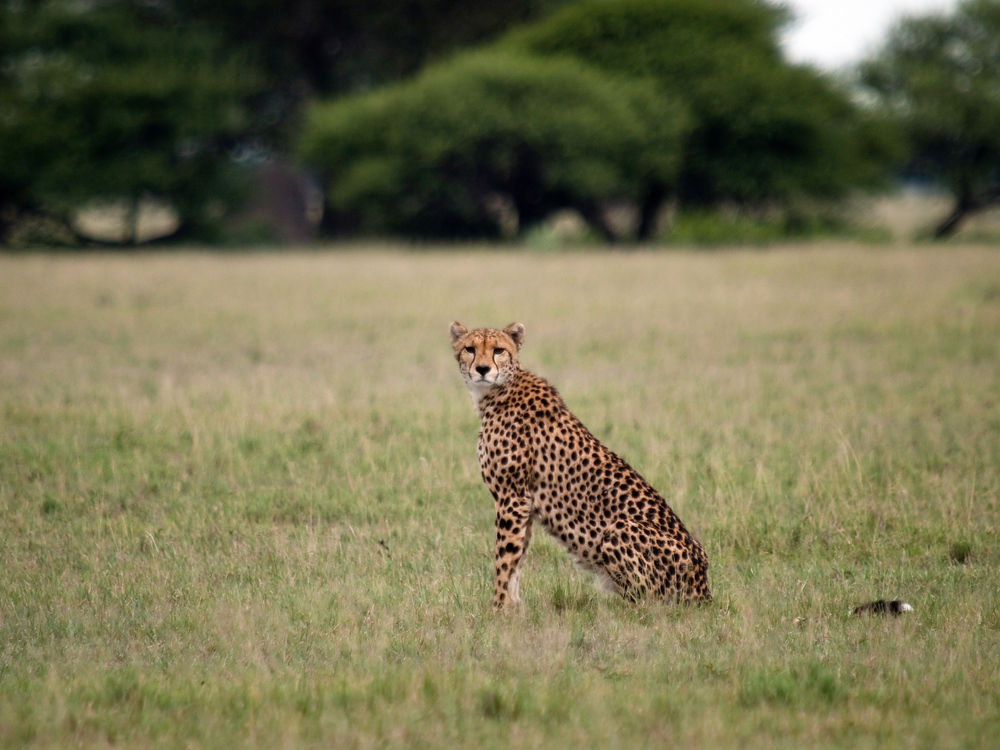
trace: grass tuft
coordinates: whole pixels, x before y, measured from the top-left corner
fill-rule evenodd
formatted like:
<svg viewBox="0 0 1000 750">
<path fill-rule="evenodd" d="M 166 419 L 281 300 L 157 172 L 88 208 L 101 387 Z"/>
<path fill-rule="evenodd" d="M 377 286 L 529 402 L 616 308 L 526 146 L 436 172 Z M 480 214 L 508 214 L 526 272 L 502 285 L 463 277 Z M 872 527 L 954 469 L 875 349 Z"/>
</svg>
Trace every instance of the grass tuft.
<svg viewBox="0 0 1000 750">
<path fill-rule="evenodd" d="M 951 544 L 949 554 L 950 559 L 957 564 L 963 565 L 971 561 L 972 553 L 972 545 L 964 541 L 956 541 Z"/>
<path fill-rule="evenodd" d="M 739 700 L 744 706 L 751 707 L 764 703 L 811 709 L 830 706 L 844 698 L 847 693 L 830 667 L 817 661 L 810 661 L 791 668 L 773 670 L 755 671 L 744 678 L 740 687 Z"/>
</svg>

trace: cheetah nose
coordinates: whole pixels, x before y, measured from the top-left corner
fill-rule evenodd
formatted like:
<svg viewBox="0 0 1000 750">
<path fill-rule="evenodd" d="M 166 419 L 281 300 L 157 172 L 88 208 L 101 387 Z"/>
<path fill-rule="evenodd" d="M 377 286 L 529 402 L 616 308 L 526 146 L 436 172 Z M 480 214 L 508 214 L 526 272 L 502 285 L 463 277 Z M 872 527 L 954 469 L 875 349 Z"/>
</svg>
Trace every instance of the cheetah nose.
<svg viewBox="0 0 1000 750">
<path fill-rule="evenodd" d="M 485 365 L 480 365 L 475 368 L 478 373 L 482 376 L 484 376 L 490 371 L 490 367 Z"/>
</svg>

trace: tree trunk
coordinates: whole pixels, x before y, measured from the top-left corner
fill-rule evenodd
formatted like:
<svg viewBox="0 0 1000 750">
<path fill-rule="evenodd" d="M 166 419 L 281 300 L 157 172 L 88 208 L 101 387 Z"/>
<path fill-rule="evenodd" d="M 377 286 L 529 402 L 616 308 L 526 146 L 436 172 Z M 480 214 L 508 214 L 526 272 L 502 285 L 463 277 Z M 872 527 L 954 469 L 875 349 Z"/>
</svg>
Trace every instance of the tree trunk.
<svg viewBox="0 0 1000 750">
<path fill-rule="evenodd" d="M 645 241 L 652 239 L 654 233 L 660 229 L 657 225 L 660 210 L 668 195 L 668 191 L 661 186 L 654 186 L 647 191 L 641 206 L 641 217 L 636 240 Z"/>
<path fill-rule="evenodd" d="M 954 235 L 963 221 L 971 214 L 985 209 L 1000 203 L 1000 186 L 993 186 L 983 194 L 976 196 L 970 192 L 966 192 L 960 195 L 952 212 L 935 230 L 933 235 L 934 239 L 945 239 Z"/>
<path fill-rule="evenodd" d="M 602 211 L 596 201 L 590 200 L 586 200 L 577 202 L 576 208 L 591 227 L 600 233 L 605 242 L 609 244 L 614 244 L 618 239 L 605 220 Z"/>
<path fill-rule="evenodd" d="M 937 240 L 941 239 L 945 239 L 953 235 L 967 215 L 976 209 L 968 199 L 962 198 L 957 202 L 955 207 L 949 216 L 940 224 L 936 228 L 933 234 L 933 238 Z"/>
<path fill-rule="evenodd" d="M 126 229 L 127 237 L 124 239 L 126 244 L 134 245 L 138 244 L 138 224 L 140 208 L 140 199 L 133 196 L 130 200 L 126 215 Z"/>
</svg>

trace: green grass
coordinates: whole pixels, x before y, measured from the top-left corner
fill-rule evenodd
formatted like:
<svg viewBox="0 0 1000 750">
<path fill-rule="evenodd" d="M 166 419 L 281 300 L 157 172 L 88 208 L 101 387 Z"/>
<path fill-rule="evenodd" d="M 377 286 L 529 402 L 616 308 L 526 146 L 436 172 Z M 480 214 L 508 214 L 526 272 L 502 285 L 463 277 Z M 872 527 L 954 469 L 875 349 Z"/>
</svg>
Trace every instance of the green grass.
<svg viewBox="0 0 1000 750">
<path fill-rule="evenodd" d="M 1000 733 L 1000 255 L 986 247 L 904 248 L 830 245 L 757 251 L 526 254 L 483 250 L 409 253 L 376 248 L 309 254 L 0 255 L 0 747 L 643 747 L 992 747 Z M 492 504 L 475 465 L 476 418 L 450 352 L 446 326 L 455 317 L 468 325 L 527 324 L 522 363 L 553 381 L 582 421 L 657 486 L 709 552 L 714 605 L 695 608 L 627 604 L 597 589 L 554 543 L 537 535 L 523 575 L 521 609 L 498 616 L 490 612 Z M 917 611 L 899 620 L 851 619 L 850 608 L 879 597 L 904 597 Z"/>
</svg>

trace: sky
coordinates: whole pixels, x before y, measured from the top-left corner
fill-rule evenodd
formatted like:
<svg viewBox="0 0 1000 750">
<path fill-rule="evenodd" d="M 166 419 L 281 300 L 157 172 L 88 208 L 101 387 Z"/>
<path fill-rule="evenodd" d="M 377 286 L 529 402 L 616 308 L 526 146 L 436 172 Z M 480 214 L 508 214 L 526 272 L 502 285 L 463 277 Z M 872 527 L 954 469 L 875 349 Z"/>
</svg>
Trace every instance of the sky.
<svg viewBox="0 0 1000 750">
<path fill-rule="evenodd" d="M 782 36 L 786 53 L 793 62 L 813 64 L 827 70 L 835 70 L 858 62 L 879 47 L 887 32 L 902 15 L 923 15 L 935 12 L 952 12 L 957 4 L 957 0 L 784 0 L 784 4 L 791 8 L 796 18 Z"/>
</svg>

